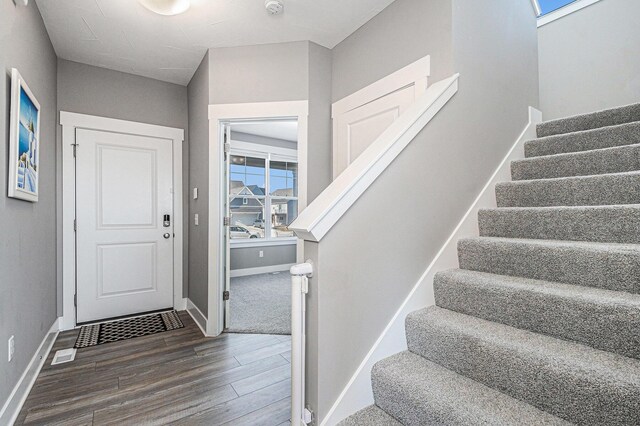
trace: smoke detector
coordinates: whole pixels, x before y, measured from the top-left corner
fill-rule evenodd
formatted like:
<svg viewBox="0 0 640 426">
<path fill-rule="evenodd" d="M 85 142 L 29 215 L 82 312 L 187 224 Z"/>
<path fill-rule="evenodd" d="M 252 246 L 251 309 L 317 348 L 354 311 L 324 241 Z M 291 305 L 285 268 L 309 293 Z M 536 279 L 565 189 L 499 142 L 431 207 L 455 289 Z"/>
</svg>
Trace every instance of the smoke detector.
<svg viewBox="0 0 640 426">
<path fill-rule="evenodd" d="M 265 7 L 268 13 L 272 15 L 278 15 L 282 13 L 284 8 L 284 4 L 282 0 L 266 0 L 265 3 Z"/>
</svg>

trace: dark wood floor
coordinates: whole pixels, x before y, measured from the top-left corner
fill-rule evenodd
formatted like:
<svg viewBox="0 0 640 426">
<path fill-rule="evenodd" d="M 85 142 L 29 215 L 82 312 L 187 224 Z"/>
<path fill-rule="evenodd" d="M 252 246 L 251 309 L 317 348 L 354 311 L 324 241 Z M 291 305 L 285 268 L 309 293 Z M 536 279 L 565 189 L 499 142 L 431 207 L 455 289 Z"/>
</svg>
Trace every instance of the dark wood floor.
<svg viewBox="0 0 640 426">
<path fill-rule="evenodd" d="M 78 350 L 75 362 L 53 366 L 49 365 L 56 350 L 73 347 L 78 331 L 63 332 L 59 336 L 15 424 L 70 425 L 158 425 L 169 424 L 192 425 L 289 425 L 290 410 L 290 336 L 224 334 L 216 338 L 205 338 L 187 313 L 179 312 L 185 328 L 168 332 Z"/>
</svg>

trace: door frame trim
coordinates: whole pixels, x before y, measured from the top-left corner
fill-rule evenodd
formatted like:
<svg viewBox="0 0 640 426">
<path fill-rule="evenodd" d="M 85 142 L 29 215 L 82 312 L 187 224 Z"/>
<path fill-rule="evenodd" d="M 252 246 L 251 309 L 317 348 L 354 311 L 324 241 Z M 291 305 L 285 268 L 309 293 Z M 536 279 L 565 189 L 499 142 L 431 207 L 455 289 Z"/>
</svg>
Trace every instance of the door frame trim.
<svg viewBox="0 0 640 426">
<path fill-rule="evenodd" d="M 174 228 L 173 251 L 173 301 L 174 309 L 181 310 L 186 309 L 186 300 L 183 296 L 183 198 L 182 153 L 184 138 L 184 130 L 175 128 L 64 111 L 60 111 L 60 124 L 62 128 L 62 170 L 60 186 L 62 190 L 62 219 L 61 223 L 62 249 L 57 251 L 58 264 L 62 266 L 62 312 L 60 330 L 69 330 L 76 327 L 76 309 L 74 301 L 76 278 L 76 244 L 74 222 L 76 209 L 75 196 L 75 165 L 73 148 L 76 143 L 76 129 L 84 129 L 166 139 L 172 140 L 173 174 Z"/>
<path fill-rule="evenodd" d="M 295 101 L 227 104 L 211 104 L 208 111 L 209 123 L 209 188 L 210 194 L 215 194 L 218 190 L 218 196 L 210 196 L 208 208 L 208 301 L 208 315 L 206 323 L 206 335 L 211 336 L 216 336 L 223 332 L 224 314 L 222 292 L 224 284 L 224 268 L 221 262 L 221 256 L 212 254 L 219 254 L 224 247 L 223 216 L 224 204 L 220 195 L 224 184 L 222 176 L 223 148 L 221 141 L 221 122 L 237 120 L 245 120 L 291 118 L 298 119 L 298 129 L 297 153 L 298 161 L 298 212 L 303 211 L 307 204 L 308 134 L 308 118 L 309 104 L 307 100 Z M 297 240 L 297 260 L 303 259 L 303 240 Z"/>
</svg>

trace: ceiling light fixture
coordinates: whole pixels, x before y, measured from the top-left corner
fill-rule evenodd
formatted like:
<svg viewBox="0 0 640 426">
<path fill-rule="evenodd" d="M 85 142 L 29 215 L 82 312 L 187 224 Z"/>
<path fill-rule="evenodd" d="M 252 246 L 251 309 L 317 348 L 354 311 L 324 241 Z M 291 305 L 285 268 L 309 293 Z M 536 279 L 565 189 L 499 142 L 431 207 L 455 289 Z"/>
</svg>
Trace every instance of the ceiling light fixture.
<svg viewBox="0 0 640 426">
<path fill-rule="evenodd" d="M 138 0 L 143 6 L 149 10 L 161 15 L 170 16 L 177 15 L 183 13 L 189 9 L 190 5 L 190 0 Z"/>
</svg>

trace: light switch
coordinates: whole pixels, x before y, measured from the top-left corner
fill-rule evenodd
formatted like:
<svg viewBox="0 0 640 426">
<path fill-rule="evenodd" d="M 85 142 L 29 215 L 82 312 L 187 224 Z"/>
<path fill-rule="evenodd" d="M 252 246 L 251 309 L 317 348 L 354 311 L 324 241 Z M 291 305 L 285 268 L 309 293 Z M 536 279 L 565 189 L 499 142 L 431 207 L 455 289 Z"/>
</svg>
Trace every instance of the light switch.
<svg viewBox="0 0 640 426">
<path fill-rule="evenodd" d="M 194 188 L 193 189 L 193 200 L 198 199 L 198 188 L 196 187 Z"/>
<path fill-rule="evenodd" d="M 263 250 L 260 250 L 259 253 L 259 257 L 262 258 L 264 257 L 264 253 Z"/>
<path fill-rule="evenodd" d="M 194 214 L 194 225 L 197 226 L 199 225 L 199 216 L 198 214 Z"/>
</svg>

